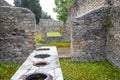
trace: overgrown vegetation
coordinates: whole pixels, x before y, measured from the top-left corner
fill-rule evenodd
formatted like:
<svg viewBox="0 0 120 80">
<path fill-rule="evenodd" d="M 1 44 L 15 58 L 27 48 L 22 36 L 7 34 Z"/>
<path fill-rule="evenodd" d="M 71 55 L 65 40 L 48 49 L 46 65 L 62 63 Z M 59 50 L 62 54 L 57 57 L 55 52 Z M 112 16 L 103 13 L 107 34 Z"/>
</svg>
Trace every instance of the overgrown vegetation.
<svg viewBox="0 0 120 80">
<path fill-rule="evenodd" d="M 0 80 L 10 80 L 10 79 L 14 74 L 20 66 L 21 64 L 12 63 L 4 62 L 0 62 Z"/>
<path fill-rule="evenodd" d="M 47 42 L 45 43 L 47 46 L 51 46 L 62 47 L 70 47 L 70 42 Z"/>
<path fill-rule="evenodd" d="M 59 28 L 58 33 L 59 31 L 62 35 L 62 33 L 64 26 L 65 25 L 60 25 Z"/>
<path fill-rule="evenodd" d="M 46 13 L 48 12 L 42 11 L 41 19 L 51 19 L 51 16 Z"/>
<path fill-rule="evenodd" d="M 14 3 L 16 7 L 22 7 L 30 9 L 35 15 L 36 21 L 37 25 L 38 24 L 40 19 L 51 19 L 51 16 L 46 13 L 48 12 L 42 11 L 42 9 L 39 3 L 41 1 L 39 0 L 14 0 Z"/>
<path fill-rule="evenodd" d="M 106 31 L 110 31 L 109 30 L 113 25 L 111 19 L 111 15 L 108 13 L 105 20 L 104 25 L 104 26 L 106 30 Z"/>
<path fill-rule="evenodd" d="M 71 59 L 60 59 L 60 63 L 61 65 L 62 71 L 64 78 L 64 80 L 120 80 L 120 70 L 112 66 L 109 62 L 105 61 L 101 62 L 88 63 L 82 62 L 72 62 Z M 10 79 L 20 66 L 21 64 L 12 63 L 0 62 L 0 80 L 10 80 Z"/>
<path fill-rule="evenodd" d="M 57 18 L 65 23 L 67 19 L 68 10 L 72 4 L 72 1 L 74 0 L 54 0 L 55 2 L 56 7 L 54 9 L 54 13 L 55 11 L 58 15 L 57 16 Z"/>
<path fill-rule="evenodd" d="M 47 46 L 51 46 L 64 47 L 70 47 L 70 44 L 72 43 L 68 42 L 44 42 L 41 40 L 42 36 L 41 32 L 40 34 L 39 32 L 36 36 L 36 43 L 38 44 L 42 44 Z M 49 35 L 48 33 L 49 36 L 53 36 L 52 34 Z M 55 36 L 57 35 L 54 35 L 54 37 Z M 59 35 L 60 37 L 60 34 Z"/>
<path fill-rule="evenodd" d="M 42 33 L 37 33 L 36 38 L 36 42 L 37 44 L 41 44 L 42 42 L 41 38 L 42 40 Z"/>
<path fill-rule="evenodd" d="M 64 80 L 120 80 L 120 70 L 119 70 L 111 65 L 110 63 L 106 61 L 102 62 L 87 63 L 81 62 L 72 62 L 71 59 L 60 59 L 60 62 L 64 78 Z"/>
<path fill-rule="evenodd" d="M 35 14 L 36 22 L 38 24 L 41 17 L 42 11 L 41 7 L 39 3 L 39 0 L 14 0 L 14 2 L 15 6 L 20 7 L 28 8 L 29 9 Z"/>
<path fill-rule="evenodd" d="M 47 37 L 62 37 L 62 34 L 59 32 L 47 32 Z"/>
</svg>

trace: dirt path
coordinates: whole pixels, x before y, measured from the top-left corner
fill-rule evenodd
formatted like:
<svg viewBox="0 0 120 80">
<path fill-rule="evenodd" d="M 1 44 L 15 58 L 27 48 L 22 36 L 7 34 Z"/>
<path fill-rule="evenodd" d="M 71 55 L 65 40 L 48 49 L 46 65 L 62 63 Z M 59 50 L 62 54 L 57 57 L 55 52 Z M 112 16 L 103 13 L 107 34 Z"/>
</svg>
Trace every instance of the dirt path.
<svg viewBox="0 0 120 80">
<path fill-rule="evenodd" d="M 60 58 L 63 57 L 70 57 L 71 49 L 68 47 L 64 47 L 66 48 L 57 48 L 58 54 Z"/>
</svg>

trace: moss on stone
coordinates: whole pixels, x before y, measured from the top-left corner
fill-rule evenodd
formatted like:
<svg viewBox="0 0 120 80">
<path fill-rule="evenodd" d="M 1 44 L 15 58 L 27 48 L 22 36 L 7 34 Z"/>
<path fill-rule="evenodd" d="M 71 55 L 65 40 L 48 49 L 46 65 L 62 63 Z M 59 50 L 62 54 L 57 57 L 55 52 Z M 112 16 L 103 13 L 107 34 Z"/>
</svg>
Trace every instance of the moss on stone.
<svg viewBox="0 0 120 80">
<path fill-rule="evenodd" d="M 110 15 L 109 13 L 106 17 L 104 24 L 104 26 L 107 32 L 108 30 L 109 32 L 109 30 L 113 25 L 110 17 L 112 16 Z"/>
</svg>

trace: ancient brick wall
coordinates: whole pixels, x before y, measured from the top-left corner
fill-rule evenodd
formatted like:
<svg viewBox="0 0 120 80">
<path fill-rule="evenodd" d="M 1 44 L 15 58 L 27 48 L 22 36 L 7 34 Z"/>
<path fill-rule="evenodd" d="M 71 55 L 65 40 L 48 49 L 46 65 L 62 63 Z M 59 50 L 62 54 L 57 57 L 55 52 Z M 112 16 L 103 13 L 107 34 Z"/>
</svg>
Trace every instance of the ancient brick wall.
<svg viewBox="0 0 120 80">
<path fill-rule="evenodd" d="M 75 61 L 83 61 L 87 62 L 100 61 L 104 60 L 107 58 L 113 64 L 120 68 L 120 44 L 119 46 L 120 41 L 119 34 L 120 19 L 119 12 L 120 14 L 119 8 L 120 10 L 120 4 L 119 6 L 120 1 L 118 0 L 74 0 L 73 6 L 71 8 L 68 18 L 67 22 L 70 27 L 71 31 L 71 48 L 72 60 Z M 109 26 L 113 25 L 112 26 L 112 27 Z"/>
<path fill-rule="evenodd" d="M 39 24 L 40 28 L 42 28 L 41 30 L 44 31 L 45 30 L 42 30 L 43 29 L 46 28 L 46 32 L 48 32 L 59 31 L 61 25 L 62 27 L 63 23 L 61 21 L 57 21 L 50 19 L 40 19 L 40 23 Z"/>
<path fill-rule="evenodd" d="M 111 1 L 114 6 L 120 6 L 120 0 L 108 0 Z"/>
<path fill-rule="evenodd" d="M 110 29 L 109 27 L 109 31 L 107 33 L 107 45 L 106 52 L 107 50 L 106 54 L 107 52 L 106 56 L 109 61 L 116 66 L 120 68 L 120 6 L 114 6 L 116 7 L 112 7 L 111 10 L 111 21 L 112 25 Z"/>
<path fill-rule="evenodd" d="M 66 33 L 67 31 L 66 35 L 67 33 L 70 39 L 72 38 L 69 36 L 72 36 L 68 34 L 71 33 L 71 31 L 72 23 L 74 19 L 75 18 L 83 16 L 88 13 L 94 10 L 95 9 L 102 7 L 103 7 L 106 2 L 105 0 L 73 0 L 73 4 L 70 9 L 68 15 L 68 17 L 66 23 Z"/>
<path fill-rule="evenodd" d="M 105 52 L 106 48 L 105 50 L 106 45 L 105 40 L 106 42 L 106 33 L 103 26 L 104 22 L 104 18 L 106 15 L 104 14 L 108 13 L 108 9 L 103 7 L 104 8 L 97 9 L 81 17 L 77 18 L 74 20 L 73 25 L 71 29 L 72 29 L 72 40 L 71 38 L 72 44 L 72 57 L 73 57 L 72 59 L 76 61 L 85 61 L 87 62 L 92 61 L 90 62 L 96 61 L 100 61 L 105 60 Z"/>
<path fill-rule="evenodd" d="M 0 7 L 0 46 L 1 44 L 0 49 L 0 61 L 7 61 L 16 62 L 20 62 L 20 63 L 24 61 L 26 58 L 32 51 L 35 47 L 35 18 L 33 14 L 30 10 L 24 8 L 12 7 L 6 7 L 2 6 L 4 7 Z"/>
<path fill-rule="evenodd" d="M 39 26 L 37 27 L 38 31 L 36 31 L 42 33 L 42 41 L 49 42 L 58 42 L 56 41 L 60 42 L 65 41 L 70 41 L 68 34 L 66 32 L 66 27 L 62 24 L 64 23 L 60 21 L 56 21 L 51 19 L 41 19 L 40 22 Z M 62 37 L 47 37 L 47 32 L 60 32 L 62 35 Z M 70 34 L 70 33 L 69 32 L 69 34 Z"/>
</svg>

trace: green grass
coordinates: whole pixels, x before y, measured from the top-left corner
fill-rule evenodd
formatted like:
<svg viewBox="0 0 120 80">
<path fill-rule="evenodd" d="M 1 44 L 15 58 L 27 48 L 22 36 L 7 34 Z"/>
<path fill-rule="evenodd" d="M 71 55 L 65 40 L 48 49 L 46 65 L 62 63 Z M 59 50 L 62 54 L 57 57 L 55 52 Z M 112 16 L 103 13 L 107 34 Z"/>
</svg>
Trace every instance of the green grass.
<svg viewBox="0 0 120 80">
<path fill-rule="evenodd" d="M 70 42 L 47 42 L 45 43 L 47 46 L 51 46 L 64 47 L 70 47 Z"/>
<path fill-rule="evenodd" d="M 47 37 L 62 37 L 62 34 L 59 32 L 47 32 Z"/>
<path fill-rule="evenodd" d="M 120 70 L 119 70 L 111 65 L 110 63 L 106 61 L 102 62 L 89 63 L 77 62 L 72 62 L 71 59 L 60 59 L 60 62 L 64 78 L 64 80 L 120 80 Z M 10 80 L 10 79 L 17 70 L 18 68 L 21 64 L 10 63 L 0 62 L 0 80 Z"/>
<path fill-rule="evenodd" d="M 42 34 L 40 33 L 39 32 L 36 36 L 36 42 L 37 44 L 41 44 L 42 42 Z"/>
<path fill-rule="evenodd" d="M 42 44 L 47 46 L 51 46 L 64 47 L 70 47 L 70 42 L 44 42 L 41 40 L 42 34 L 38 33 L 36 36 L 36 43 L 38 44 Z"/>
<path fill-rule="evenodd" d="M 64 78 L 64 80 L 120 80 L 120 70 L 119 70 L 111 65 L 110 63 L 106 61 L 102 62 L 88 63 L 77 62 L 73 62 L 69 59 L 60 59 L 60 62 Z"/>
<path fill-rule="evenodd" d="M 4 62 L 0 62 L 0 80 L 10 80 L 10 79 L 18 69 L 19 68 L 21 64 L 12 63 Z"/>
</svg>

